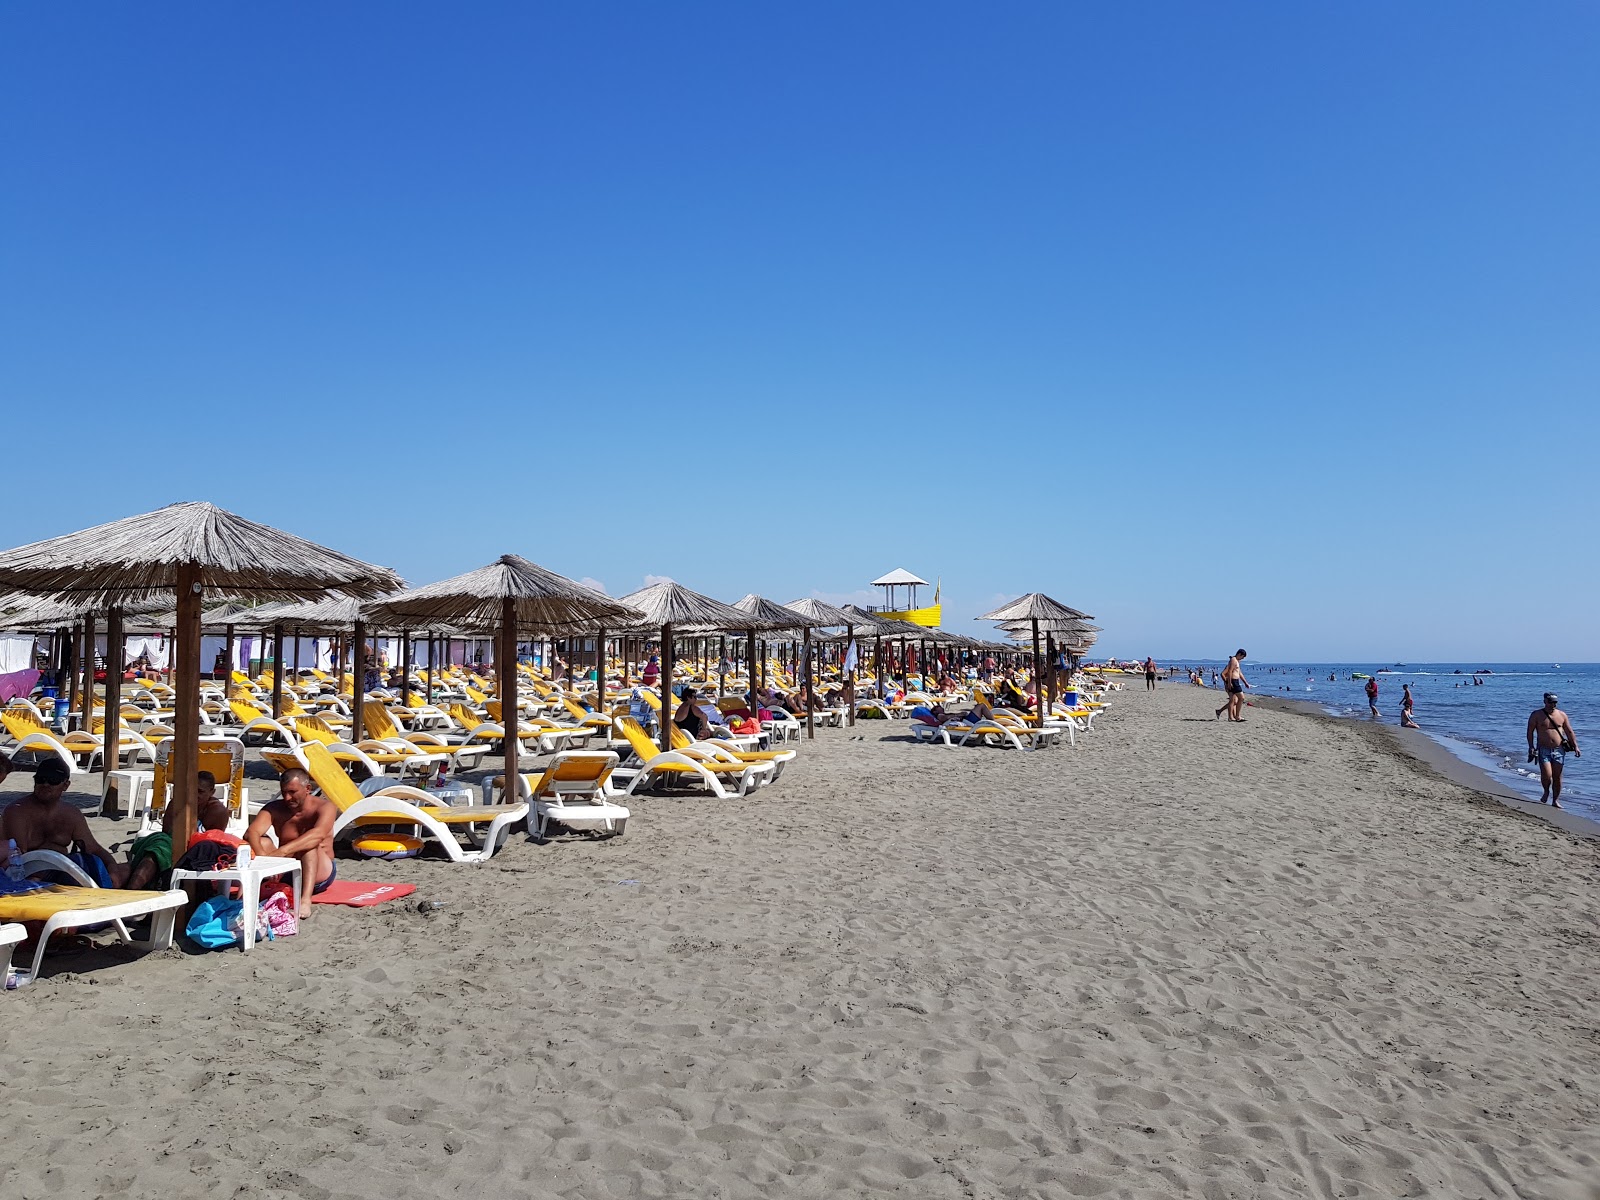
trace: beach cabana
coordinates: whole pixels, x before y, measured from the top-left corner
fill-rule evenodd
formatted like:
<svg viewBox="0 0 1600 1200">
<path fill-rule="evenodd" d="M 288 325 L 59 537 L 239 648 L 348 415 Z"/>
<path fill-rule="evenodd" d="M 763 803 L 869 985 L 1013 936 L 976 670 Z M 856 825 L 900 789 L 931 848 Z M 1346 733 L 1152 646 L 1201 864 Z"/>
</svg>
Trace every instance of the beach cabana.
<svg viewBox="0 0 1600 1200">
<path fill-rule="evenodd" d="M 663 752 L 670 752 L 674 716 L 672 703 L 673 637 L 679 634 L 742 631 L 749 627 L 751 616 L 739 609 L 692 590 L 672 580 L 663 580 L 623 597 L 620 601 L 645 615 L 631 632 L 660 631 L 662 662 L 661 666 L 662 712 L 660 743 Z"/>
<path fill-rule="evenodd" d="M 140 601 L 172 598 L 175 602 L 173 803 L 177 806 L 174 853 L 180 856 L 195 825 L 198 762 L 200 646 L 203 605 L 208 594 L 232 599 L 366 598 L 394 591 L 403 584 L 395 573 L 202 502 L 187 502 L 0 553 L 0 586 L 113 608 Z"/>
<path fill-rule="evenodd" d="M 497 632 L 496 677 L 500 695 L 507 796 L 515 795 L 518 748 L 518 632 L 562 633 L 598 626 L 602 660 L 606 623 L 638 621 L 640 611 L 515 554 L 505 554 L 490 564 L 455 577 L 393 595 L 364 607 L 366 618 L 411 628 L 447 626 Z M 603 668 L 598 674 L 599 697 L 596 710 L 604 712 L 605 684 Z"/>
</svg>

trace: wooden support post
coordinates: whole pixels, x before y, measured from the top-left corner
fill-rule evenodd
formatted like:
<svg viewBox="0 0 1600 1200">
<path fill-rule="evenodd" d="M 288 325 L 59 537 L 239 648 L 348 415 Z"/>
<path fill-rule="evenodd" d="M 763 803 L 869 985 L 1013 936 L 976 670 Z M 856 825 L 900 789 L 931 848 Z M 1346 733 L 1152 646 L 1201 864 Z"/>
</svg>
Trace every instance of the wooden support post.
<svg viewBox="0 0 1600 1200">
<path fill-rule="evenodd" d="M 661 660 L 661 701 L 660 744 L 663 753 L 672 750 L 672 733 L 674 725 L 674 696 L 672 690 L 672 672 L 674 663 L 673 626 L 669 623 L 662 627 Z"/>
<path fill-rule="evenodd" d="M 813 682 L 813 665 L 811 655 L 811 628 L 808 624 L 803 630 L 804 645 L 803 660 L 805 675 L 803 690 L 807 711 L 807 739 L 814 739 L 815 721 L 814 715 L 815 701 Z"/>
<path fill-rule="evenodd" d="M 223 681 L 225 695 L 231 694 L 231 677 L 235 662 L 236 637 L 234 624 L 229 623 L 226 627 L 226 670 Z"/>
<path fill-rule="evenodd" d="M 174 862 L 185 852 L 197 826 L 197 789 L 199 722 L 199 684 L 201 644 L 201 615 L 203 595 L 200 570 L 197 564 L 181 564 L 177 571 L 176 602 L 177 620 L 174 638 L 174 742 L 169 764 L 172 795 L 168 803 L 173 806 L 172 837 Z"/>
<path fill-rule="evenodd" d="M 109 610 L 107 620 L 107 676 L 102 758 L 102 799 L 108 790 L 110 774 L 120 767 L 120 709 L 123 655 L 122 651 L 124 623 L 122 607 L 114 607 Z"/>
<path fill-rule="evenodd" d="M 520 762 L 520 718 L 518 708 L 518 679 L 516 649 L 517 641 L 515 599 L 506 596 L 502 602 L 500 639 L 496 651 L 497 680 L 501 704 L 502 725 L 505 732 L 502 749 L 505 776 L 503 796 L 507 803 L 513 803 L 518 793 L 517 775 Z"/>
<path fill-rule="evenodd" d="M 409 630 L 402 630 L 402 668 L 402 704 L 409 709 L 410 689 L 410 679 L 412 664 L 412 638 Z"/>
<path fill-rule="evenodd" d="M 606 631 L 603 623 L 596 632 L 596 685 L 597 689 L 595 710 L 598 715 L 610 717 L 606 702 L 606 676 L 607 666 L 606 643 Z M 606 734 L 607 743 L 610 743 L 612 728 L 608 726 Z"/>
<path fill-rule="evenodd" d="M 366 633 L 364 620 L 355 620 L 351 647 L 352 685 L 352 712 L 351 743 L 358 744 L 363 738 L 363 706 L 365 695 L 366 649 Z"/>
<path fill-rule="evenodd" d="M 275 623 L 273 627 L 273 672 L 272 715 L 274 720 L 282 720 L 283 667 L 283 624 Z"/>
</svg>

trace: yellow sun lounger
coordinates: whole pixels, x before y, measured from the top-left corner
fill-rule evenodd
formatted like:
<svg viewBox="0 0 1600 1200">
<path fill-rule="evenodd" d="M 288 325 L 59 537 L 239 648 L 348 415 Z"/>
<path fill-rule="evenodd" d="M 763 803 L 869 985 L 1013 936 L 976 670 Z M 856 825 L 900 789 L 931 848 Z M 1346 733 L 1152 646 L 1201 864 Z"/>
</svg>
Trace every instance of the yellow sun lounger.
<svg viewBox="0 0 1600 1200">
<path fill-rule="evenodd" d="M 341 811 L 333 829 L 334 837 L 373 825 L 411 825 L 437 840 L 453 862 L 478 864 L 489 860 L 512 824 L 528 816 L 529 806 L 525 803 L 490 806 L 452 807 L 424 791 L 407 785 L 392 785 L 366 797 L 344 772 L 327 748 L 317 743 L 305 743 L 300 750 L 308 769 L 320 792 Z M 476 847 L 464 847 L 453 831 L 459 829 L 470 838 L 475 825 L 489 825 Z"/>
<path fill-rule="evenodd" d="M 617 728 L 624 736 L 638 762 L 637 770 L 627 790 L 628 794 L 636 794 L 647 782 L 661 780 L 696 783 L 719 798 L 744 795 L 772 778 L 776 769 L 772 762 L 738 762 L 720 761 L 693 749 L 662 752 L 633 717 L 617 718 Z M 734 785 L 730 792 L 725 783 Z"/>
<path fill-rule="evenodd" d="M 52 884 L 34 891 L 0 895 L 0 922 L 44 922 L 30 968 L 13 971 L 17 986 L 24 986 L 37 978 L 50 936 L 59 931 L 111 923 L 122 941 L 144 950 L 162 950 L 172 946 L 177 912 L 188 902 L 183 890 L 157 891 L 135 891 Z M 59 870 L 81 879 L 88 880 L 77 866 L 54 852 L 36 851 L 22 856 L 22 869 L 30 875 Z M 153 918 L 148 939 L 134 939 L 123 921 L 148 915 Z"/>
<path fill-rule="evenodd" d="M 542 840 L 551 821 L 573 829 L 596 831 L 622 835 L 631 811 L 612 799 L 620 795 L 610 785 L 610 778 L 621 760 L 613 751 L 566 751 L 557 754 L 542 772 L 520 775 L 518 794 L 535 806 L 535 837 Z"/>
</svg>

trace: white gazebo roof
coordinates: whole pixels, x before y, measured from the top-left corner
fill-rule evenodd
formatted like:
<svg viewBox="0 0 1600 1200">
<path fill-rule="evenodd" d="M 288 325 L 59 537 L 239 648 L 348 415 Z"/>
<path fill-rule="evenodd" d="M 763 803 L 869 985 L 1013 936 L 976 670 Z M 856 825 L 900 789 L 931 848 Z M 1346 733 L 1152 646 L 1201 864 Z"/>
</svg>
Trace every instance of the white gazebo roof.
<svg viewBox="0 0 1600 1200">
<path fill-rule="evenodd" d="M 898 568 L 873 581 L 873 586 L 894 586 L 911 585 L 928 586 L 928 582 L 901 568 Z"/>
</svg>

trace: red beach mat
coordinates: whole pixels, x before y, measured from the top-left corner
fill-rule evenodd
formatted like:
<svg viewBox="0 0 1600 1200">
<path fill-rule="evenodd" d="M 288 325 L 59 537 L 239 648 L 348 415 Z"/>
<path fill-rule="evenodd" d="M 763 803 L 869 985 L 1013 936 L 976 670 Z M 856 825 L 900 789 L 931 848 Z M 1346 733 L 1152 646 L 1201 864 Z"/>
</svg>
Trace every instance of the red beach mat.
<svg viewBox="0 0 1600 1200">
<path fill-rule="evenodd" d="M 416 884 L 366 883 L 336 879 L 325 891 L 312 896 L 312 902 L 319 904 L 336 904 L 357 907 L 365 907 L 408 896 L 416 890 Z"/>
</svg>

